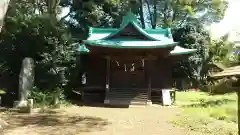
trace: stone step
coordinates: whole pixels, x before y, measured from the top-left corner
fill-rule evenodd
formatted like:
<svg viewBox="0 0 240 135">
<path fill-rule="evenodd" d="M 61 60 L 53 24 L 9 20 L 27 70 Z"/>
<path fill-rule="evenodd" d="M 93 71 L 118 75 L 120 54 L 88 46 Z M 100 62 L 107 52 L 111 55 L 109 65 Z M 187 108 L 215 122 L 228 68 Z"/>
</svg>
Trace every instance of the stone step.
<svg viewBox="0 0 240 135">
<path fill-rule="evenodd" d="M 146 89 L 145 90 L 143 89 L 111 89 L 109 93 L 107 93 L 105 100 L 109 101 L 109 104 L 112 105 L 146 105 L 148 100 L 148 93 Z"/>
<path fill-rule="evenodd" d="M 141 89 L 143 90 L 139 89 L 110 89 L 110 91 L 130 91 L 143 92 L 148 92 L 148 90 Z"/>
<path fill-rule="evenodd" d="M 107 97 L 104 99 L 113 99 L 126 100 L 147 100 L 149 98 L 136 98 L 122 97 Z"/>
<path fill-rule="evenodd" d="M 107 97 L 143 97 L 144 98 L 149 96 L 147 95 L 136 95 L 126 94 L 122 94 L 118 93 L 120 94 L 107 94 Z"/>
<path fill-rule="evenodd" d="M 142 91 L 128 90 L 115 90 L 117 91 L 113 90 L 110 90 L 110 92 L 132 92 L 143 93 L 147 93 L 147 91 Z"/>
<path fill-rule="evenodd" d="M 114 99 L 112 100 L 107 100 L 110 101 L 106 104 L 113 105 L 147 105 L 147 101 L 133 101 L 119 100 Z"/>
<path fill-rule="evenodd" d="M 148 99 L 148 96 L 137 97 L 127 96 L 106 96 L 106 98 L 111 99 L 134 99 L 138 100 L 145 99 L 143 100 Z"/>
<path fill-rule="evenodd" d="M 146 101 L 148 99 L 144 99 L 130 98 L 123 98 L 117 97 L 119 98 L 106 98 L 104 99 L 113 100 L 120 100 L 133 101 Z"/>
<path fill-rule="evenodd" d="M 115 91 L 111 91 L 108 93 L 121 93 L 125 94 L 123 93 L 132 94 L 147 94 L 147 92 L 137 92 L 125 91 L 127 92 L 121 91 L 117 92 Z"/>
<path fill-rule="evenodd" d="M 115 94 L 113 95 L 109 94 L 105 97 L 121 97 L 134 98 L 148 98 L 148 95 L 134 96 L 136 95 L 127 95 Z"/>
</svg>

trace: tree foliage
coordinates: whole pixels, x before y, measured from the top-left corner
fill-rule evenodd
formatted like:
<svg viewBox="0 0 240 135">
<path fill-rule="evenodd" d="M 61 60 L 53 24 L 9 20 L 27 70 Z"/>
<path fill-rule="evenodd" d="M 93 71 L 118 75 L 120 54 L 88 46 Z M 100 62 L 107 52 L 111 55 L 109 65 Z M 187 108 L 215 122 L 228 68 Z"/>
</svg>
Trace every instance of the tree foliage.
<svg viewBox="0 0 240 135">
<path fill-rule="evenodd" d="M 194 23 L 199 22 L 205 24 L 211 24 L 212 22 L 216 22 L 222 19 L 225 13 L 225 11 L 227 7 L 227 2 L 222 0 L 145 0 L 145 4 L 148 11 L 148 16 L 152 28 L 156 28 L 156 26 L 171 27 L 180 27 L 185 24 Z"/>
<path fill-rule="evenodd" d="M 197 52 L 193 55 L 187 59 L 182 61 L 179 61 L 179 63 L 175 65 L 174 72 L 173 74 L 177 77 L 182 77 L 191 79 L 193 82 L 194 83 L 198 82 L 203 64 L 208 54 L 208 46 L 210 43 L 210 38 L 208 32 L 200 25 L 197 26 L 193 25 L 186 25 L 186 26 L 179 29 L 176 29 L 173 33 L 173 35 L 174 41 L 179 42 L 179 46 L 186 48 L 198 49 L 197 50 Z"/>
<path fill-rule="evenodd" d="M 9 72 L 17 78 L 20 70 L 22 60 L 26 57 L 30 57 L 34 59 L 36 68 L 36 85 L 40 88 L 50 88 L 60 86 L 62 86 L 67 83 L 67 74 L 71 67 L 74 66 L 73 48 L 71 36 L 66 27 L 63 23 L 54 21 L 47 12 L 41 13 L 36 13 L 36 8 L 32 8 L 36 5 L 28 1 L 18 0 L 10 2 L 10 7 L 5 20 L 5 25 L 2 32 L 0 36 L 0 45 L 2 49 L 0 51 L 0 62 L 3 69 L 1 70 L 2 74 L 5 72 Z M 17 79 L 13 81 L 18 81 Z"/>
<path fill-rule="evenodd" d="M 87 37 L 88 35 L 88 28 L 89 26 L 100 27 L 116 27 L 120 25 L 121 19 L 123 15 L 123 11 L 126 10 L 128 0 L 123 2 L 120 0 L 100 0 L 102 1 L 96 0 L 85 1 L 83 0 L 62 0 L 60 4 L 65 7 L 68 7 L 70 10 L 69 15 L 68 13 L 70 19 L 69 19 L 68 23 L 71 29 L 73 34 L 77 35 L 83 39 Z"/>
<path fill-rule="evenodd" d="M 211 42 L 208 34 L 204 29 L 202 24 L 207 24 L 218 21 L 222 19 L 227 5 L 226 1 L 218 0 L 130 0 L 30 0 L 11 0 L 10 6 L 5 20 L 5 24 L 0 35 L 0 45 L 1 47 L 0 54 L 1 74 L 8 73 L 15 77 L 14 81 L 18 81 L 18 76 L 20 69 L 22 59 L 29 56 L 35 60 L 36 70 L 36 86 L 43 89 L 52 89 L 55 87 L 62 87 L 68 83 L 75 65 L 74 47 L 73 40 L 79 40 L 86 39 L 88 35 L 88 28 L 92 26 L 97 27 L 119 27 L 123 15 L 130 10 L 136 14 L 143 27 L 149 26 L 153 28 L 162 27 L 170 27 L 174 28 L 173 33 L 175 41 L 179 42 L 179 45 L 186 48 L 194 48 L 198 50 L 196 54 L 189 58 L 189 61 L 180 62 L 176 71 L 176 75 L 185 76 L 198 80 L 198 75 L 201 75 L 204 64 L 213 61 L 221 60 L 225 55 L 225 42 Z M 63 7 L 68 8 L 69 12 L 64 16 L 60 16 Z"/>
</svg>

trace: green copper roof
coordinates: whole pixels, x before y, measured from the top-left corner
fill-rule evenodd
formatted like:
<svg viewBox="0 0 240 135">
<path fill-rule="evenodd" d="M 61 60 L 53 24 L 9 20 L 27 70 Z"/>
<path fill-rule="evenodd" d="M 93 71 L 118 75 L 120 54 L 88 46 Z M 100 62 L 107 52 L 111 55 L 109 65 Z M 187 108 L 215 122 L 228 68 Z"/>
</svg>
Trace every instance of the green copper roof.
<svg viewBox="0 0 240 135">
<path fill-rule="evenodd" d="M 114 28 L 94 28 L 90 27 L 90 32 L 91 30 L 90 34 L 91 33 L 88 39 L 89 40 L 94 40 L 105 39 L 110 35 L 113 33 L 117 33 L 119 30 Z M 172 30 L 168 29 L 163 29 L 157 28 L 159 29 L 143 29 L 146 33 L 144 34 L 148 34 L 146 35 L 150 36 L 156 40 L 167 40 L 171 39 L 173 41 L 172 37 L 171 32 L 167 32 Z"/>
<path fill-rule="evenodd" d="M 85 40 L 84 43 L 93 46 L 99 46 L 113 48 L 144 48 L 142 49 L 151 48 L 164 48 L 168 46 L 171 47 L 171 46 L 175 46 L 177 44 L 176 42 L 166 41 L 135 41 L 119 40 Z"/>
<path fill-rule="evenodd" d="M 81 53 L 89 53 L 91 51 L 83 44 L 79 44 L 79 48 L 77 50 Z"/>
<path fill-rule="evenodd" d="M 123 20 L 121 25 L 120 28 L 116 29 L 117 28 L 96 28 L 90 27 L 89 30 L 89 38 L 86 40 L 92 40 L 107 39 L 112 37 L 116 35 L 127 27 L 127 26 L 131 25 L 140 33 L 149 39 L 154 41 L 155 40 L 159 40 L 172 39 L 171 29 L 170 28 L 162 29 L 164 28 L 152 29 L 142 29 L 140 25 L 138 24 L 138 20 L 136 16 L 132 13 L 130 11 L 125 17 L 124 15 Z"/>
<path fill-rule="evenodd" d="M 125 26 L 129 23 L 131 22 L 135 22 L 137 26 L 138 24 L 139 26 L 138 21 L 137 17 L 132 13 L 132 12 L 128 12 L 126 16 L 123 16 L 123 20 L 120 26 L 121 28 Z"/>
<path fill-rule="evenodd" d="M 86 46 L 90 46 L 114 48 L 118 49 L 118 48 L 147 49 L 161 48 L 172 47 L 176 47 L 170 52 L 170 55 L 175 55 L 188 54 L 196 52 L 196 50 L 194 49 L 187 49 L 176 46 L 178 42 L 174 42 L 172 37 L 171 30 L 170 28 L 162 29 L 164 28 L 150 29 L 143 29 L 140 25 L 137 18 L 134 14 L 130 12 L 125 16 L 123 18 L 122 25 L 121 23 L 120 28 L 96 28 L 90 27 L 89 30 L 89 36 L 87 40 L 83 40 L 84 45 L 80 45 L 78 50 L 82 53 L 88 53 L 91 51 Z M 133 35 L 129 34 L 128 35 L 129 28 L 134 29 L 133 31 L 138 33 L 133 33 L 135 34 L 139 34 L 145 37 L 149 40 L 144 40 L 136 36 L 130 37 Z M 115 35 L 122 34 L 124 35 L 124 37 L 118 36 Z"/>
<path fill-rule="evenodd" d="M 171 55 L 178 55 L 189 54 L 194 53 L 198 50 L 194 49 L 186 49 L 179 46 L 177 46 L 174 48 L 175 49 L 170 52 Z"/>
</svg>

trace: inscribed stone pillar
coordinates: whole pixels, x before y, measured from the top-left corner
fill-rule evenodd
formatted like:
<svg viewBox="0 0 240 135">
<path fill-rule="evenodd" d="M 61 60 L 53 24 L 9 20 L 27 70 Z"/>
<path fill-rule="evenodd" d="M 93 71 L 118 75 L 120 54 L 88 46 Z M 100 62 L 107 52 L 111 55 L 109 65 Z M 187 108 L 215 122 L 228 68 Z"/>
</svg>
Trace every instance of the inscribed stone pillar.
<svg viewBox="0 0 240 135">
<path fill-rule="evenodd" d="M 24 58 L 22 62 L 22 66 L 19 77 L 19 101 L 16 101 L 15 103 L 15 107 L 25 107 L 28 105 L 27 101 L 28 103 L 28 99 L 29 89 L 30 91 L 33 87 L 34 83 L 34 60 L 31 58 Z"/>
<path fill-rule="evenodd" d="M 6 13 L 10 0 L 0 0 L 0 32 L 4 22 L 4 18 L 6 14 Z"/>
<path fill-rule="evenodd" d="M 3 26 L 4 22 L 4 18 L 6 14 L 6 10 L 7 11 L 10 0 L 0 0 L 0 31 L 1 33 L 1 29 Z M 1 104 L 1 95 L 0 97 L 0 106 Z"/>
</svg>

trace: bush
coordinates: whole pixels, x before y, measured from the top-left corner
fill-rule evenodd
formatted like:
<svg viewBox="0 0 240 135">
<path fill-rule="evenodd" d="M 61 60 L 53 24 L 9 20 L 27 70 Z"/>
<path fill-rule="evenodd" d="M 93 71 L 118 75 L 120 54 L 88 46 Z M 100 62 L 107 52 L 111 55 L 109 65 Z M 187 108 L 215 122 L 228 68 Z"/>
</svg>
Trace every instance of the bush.
<svg viewBox="0 0 240 135">
<path fill-rule="evenodd" d="M 47 106 L 56 107 L 60 105 L 61 104 L 65 104 L 68 102 L 65 99 L 63 92 L 65 91 L 60 88 L 56 88 L 52 90 L 43 90 L 36 88 L 35 88 L 31 91 L 30 98 L 32 98 L 34 101 L 34 107 L 42 107 Z"/>
<path fill-rule="evenodd" d="M 7 93 L 3 90 L 0 90 L 0 95 L 5 94 Z"/>
<path fill-rule="evenodd" d="M 211 94 L 221 94 L 232 93 L 236 91 L 236 88 L 235 88 L 231 86 L 230 86 L 234 81 L 230 79 L 221 79 L 221 80 L 217 82 L 213 85 L 211 87 Z"/>
</svg>

